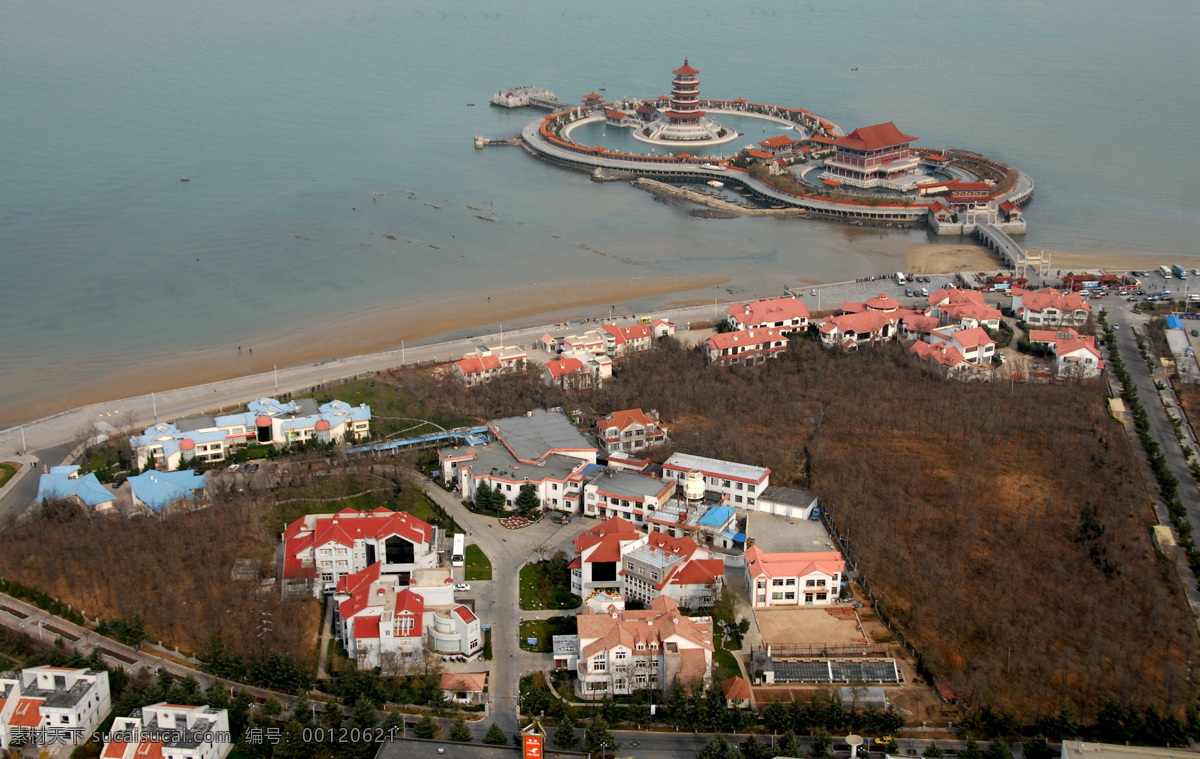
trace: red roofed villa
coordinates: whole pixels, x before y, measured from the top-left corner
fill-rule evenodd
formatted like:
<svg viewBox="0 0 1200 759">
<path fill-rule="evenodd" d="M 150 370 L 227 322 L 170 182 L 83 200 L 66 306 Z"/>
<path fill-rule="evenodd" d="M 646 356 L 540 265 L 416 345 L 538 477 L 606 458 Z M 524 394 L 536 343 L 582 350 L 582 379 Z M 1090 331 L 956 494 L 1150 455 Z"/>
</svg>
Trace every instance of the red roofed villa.
<svg viewBox="0 0 1200 759">
<path fill-rule="evenodd" d="M 885 187 L 902 191 L 911 190 L 921 183 L 922 176 L 918 170 L 920 156 L 910 149 L 910 144 L 919 138 L 901 133 L 892 122 L 857 129 L 847 136 L 833 138 L 837 154 L 825 160 L 825 170 L 821 177 L 837 180 L 859 188 Z"/>
<path fill-rule="evenodd" d="M 752 590 L 752 606 L 759 607 L 833 604 L 838 599 L 844 570 L 844 559 L 838 551 L 786 553 L 767 553 L 753 545 L 745 550 L 745 569 L 749 586 Z"/>
</svg>

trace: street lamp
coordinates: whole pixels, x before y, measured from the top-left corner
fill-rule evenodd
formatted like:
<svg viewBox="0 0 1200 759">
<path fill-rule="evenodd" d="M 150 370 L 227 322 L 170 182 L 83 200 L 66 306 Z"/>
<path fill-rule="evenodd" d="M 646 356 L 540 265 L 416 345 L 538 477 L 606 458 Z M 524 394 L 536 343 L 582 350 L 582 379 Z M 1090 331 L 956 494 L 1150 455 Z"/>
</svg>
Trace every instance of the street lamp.
<svg viewBox="0 0 1200 759">
<path fill-rule="evenodd" d="M 401 366 L 405 365 L 405 343 L 403 339 L 402 340 L 402 357 Z"/>
<path fill-rule="evenodd" d="M 275 393 L 278 394 L 279 390 L 278 382 L 278 378 L 277 367 L 273 362 L 274 383 L 275 387 Z"/>
</svg>

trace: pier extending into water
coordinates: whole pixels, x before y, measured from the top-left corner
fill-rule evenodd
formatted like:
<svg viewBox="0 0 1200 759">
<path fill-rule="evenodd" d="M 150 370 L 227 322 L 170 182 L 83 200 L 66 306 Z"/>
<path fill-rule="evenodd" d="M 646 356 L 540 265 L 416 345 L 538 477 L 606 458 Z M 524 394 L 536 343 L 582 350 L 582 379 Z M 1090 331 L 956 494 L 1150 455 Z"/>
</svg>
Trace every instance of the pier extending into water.
<svg viewBox="0 0 1200 759">
<path fill-rule="evenodd" d="M 1048 272 L 1050 262 L 1049 257 L 1042 254 L 1031 255 L 1012 239 L 1007 232 L 997 226 L 985 221 L 978 221 L 976 225 L 974 234 L 991 249 L 996 251 L 1005 262 L 1015 271 L 1019 272 L 1021 276 L 1027 277 L 1029 267 L 1034 265 L 1037 273 L 1044 276 Z"/>
</svg>

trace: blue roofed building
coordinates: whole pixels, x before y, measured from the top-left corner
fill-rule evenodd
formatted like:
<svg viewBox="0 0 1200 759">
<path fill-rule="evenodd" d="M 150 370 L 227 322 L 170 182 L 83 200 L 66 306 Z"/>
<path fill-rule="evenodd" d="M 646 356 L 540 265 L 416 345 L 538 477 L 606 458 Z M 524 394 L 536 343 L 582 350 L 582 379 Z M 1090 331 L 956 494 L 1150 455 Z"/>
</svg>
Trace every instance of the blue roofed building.
<svg viewBox="0 0 1200 759">
<path fill-rule="evenodd" d="M 186 461 L 212 462 L 223 461 L 235 448 L 250 444 L 282 446 L 314 440 L 323 443 L 362 439 L 369 436 L 371 408 L 365 404 L 354 406 L 338 400 L 319 405 L 312 397 L 284 402 L 265 397 L 248 403 L 246 412 L 217 416 L 205 415 L 158 423 L 130 440 L 139 468 L 144 469 L 152 463 L 155 470 L 173 471 Z"/>
<path fill-rule="evenodd" d="M 49 500 L 58 501 L 63 500 L 75 502 L 97 510 L 105 510 L 113 508 L 115 497 L 111 491 L 99 482 L 95 475 L 90 473 L 80 475 L 78 465 L 68 467 L 56 467 L 52 470 L 41 475 L 36 503 L 40 505 Z"/>
<path fill-rule="evenodd" d="M 181 501 L 195 500 L 202 494 L 207 482 L 206 476 L 189 470 L 180 470 L 168 472 L 150 471 L 128 479 L 134 506 L 144 507 L 155 513 L 160 513 L 168 507 Z"/>
</svg>

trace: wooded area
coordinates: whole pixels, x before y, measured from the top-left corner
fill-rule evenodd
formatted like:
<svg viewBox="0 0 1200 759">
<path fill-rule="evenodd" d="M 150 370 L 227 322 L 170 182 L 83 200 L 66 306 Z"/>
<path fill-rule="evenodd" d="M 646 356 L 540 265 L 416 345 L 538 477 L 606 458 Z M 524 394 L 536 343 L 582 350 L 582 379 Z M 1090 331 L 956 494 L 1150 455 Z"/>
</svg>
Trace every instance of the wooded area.
<svg viewBox="0 0 1200 759">
<path fill-rule="evenodd" d="M 409 510 L 426 519 L 436 518 L 419 490 L 400 479 L 354 471 L 330 474 L 331 463 L 317 452 L 286 460 L 272 473 L 267 466 L 254 481 L 218 479 L 210 489 L 211 507 L 161 518 L 143 517 L 128 519 L 89 515 L 73 505 L 54 506 L 28 522 L 0 531 L 0 577 L 32 587 L 82 611 L 93 621 L 97 616 L 120 627 L 140 615 L 147 640 L 210 657 L 217 635 L 225 656 L 255 664 L 267 651 L 311 666 L 315 656 L 313 642 L 321 607 L 311 599 L 282 600 L 273 585 L 261 586 L 258 580 L 235 580 L 230 576 L 236 559 L 247 558 L 260 562 L 262 580 L 275 577 L 275 551 L 284 525 L 306 513 L 384 507 Z M 260 621 L 271 617 L 265 641 L 259 637 Z M 222 674 L 234 678 L 237 666 Z"/>
<path fill-rule="evenodd" d="M 508 376 L 471 391 L 413 370 L 391 376 L 433 411 L 486 419 L 554 405 L 583 411 L 582 418 L 624 408 L 657 409 L 669 426 L 675 450 L 771 467 L 773 484 L 808 487 L 820 496 L 883 607 L 917 646 L 929 669 L 970 705 L 1012 710 L 1028 722 L 1068 704 L 1086 721 L 1094 717 L 1112 694 L 1123 702 L 1154 704 L 1180 714 L 1195 692 L 1189 682 L 1189 659 L 1198 661 L 1197 636 L 1171 562 L 1157 558 L 1146 527 L 1154 518 L 1138 470 L 1139 463 L 1125 431 L 1107 416 L 1100 383 L 1036 385 L 946 382 L 892 345 L 855 354 L 828 352 L 803 339 L 781 358 L 755 368 L 707 366 L 701 355 L 663 340 L 655 351 L 620 362 L 613 380 L 599 391 L 572 394 L 543 386 L 535 376 Z"/>
</svg>

